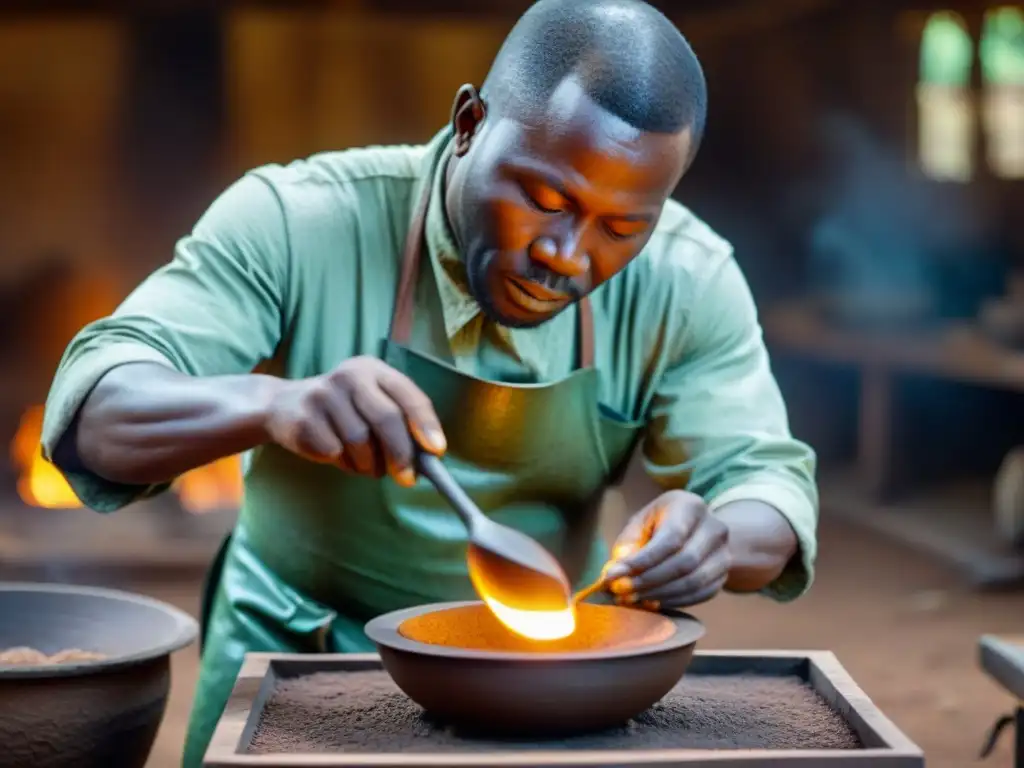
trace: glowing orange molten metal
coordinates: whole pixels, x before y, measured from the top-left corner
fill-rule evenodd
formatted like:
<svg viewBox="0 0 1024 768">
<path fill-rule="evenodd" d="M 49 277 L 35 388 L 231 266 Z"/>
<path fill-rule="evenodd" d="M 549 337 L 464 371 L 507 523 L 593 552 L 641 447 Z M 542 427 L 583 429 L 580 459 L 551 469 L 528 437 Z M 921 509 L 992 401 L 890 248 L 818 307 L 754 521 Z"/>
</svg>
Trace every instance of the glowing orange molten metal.
<svg viewBox="0 0 1024 768">
<path fill-rule="evenodd" d="M 493 599 L 485 596 L 484 600 L 493 613 L 508 629 L 527 638 L 540 641 L 558 640 L 569 636 L 575 631 L 576 625 L 575 611 L 573 606 L 558 610 L 526 610 L 510 608 Z"/>
<path fill-rule="evenodd" d="M 491 611 L 510 631 L 532 640 L 550 641 L 569 637 L 576 629 L 576 612 L 571 596 L 565 593 L 563 587 L 553 580 L 535 572 L 527 570 L 470 545 L 467 558 L 470 577 L 477 592 Z"/>
</svg>

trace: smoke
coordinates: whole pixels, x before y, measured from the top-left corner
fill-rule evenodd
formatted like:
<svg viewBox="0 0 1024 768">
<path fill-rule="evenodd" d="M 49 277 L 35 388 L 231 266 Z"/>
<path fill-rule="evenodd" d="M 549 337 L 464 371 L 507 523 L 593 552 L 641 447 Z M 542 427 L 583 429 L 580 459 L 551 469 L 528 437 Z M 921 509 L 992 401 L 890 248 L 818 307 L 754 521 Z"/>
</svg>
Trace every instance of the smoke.
<svg viewBox="0 0 1024 768">
<path fill-rule="evenodd" d="M 846 115 L 833 115 L 823 122 L 823 138 L 830 162 L 830 179 L 819 202 L 821 213 L 809 233 L 809 252 L 812 284 L 818 292 L 870 300 L 886 297 L 931 301 L 937 289 L 937 257 L 963 247 L 975 229 L 973 215 L 968 207 L 912 171 L 914 157 L 903 150 L 885 146 L 860 119 Z"/>
</svg>

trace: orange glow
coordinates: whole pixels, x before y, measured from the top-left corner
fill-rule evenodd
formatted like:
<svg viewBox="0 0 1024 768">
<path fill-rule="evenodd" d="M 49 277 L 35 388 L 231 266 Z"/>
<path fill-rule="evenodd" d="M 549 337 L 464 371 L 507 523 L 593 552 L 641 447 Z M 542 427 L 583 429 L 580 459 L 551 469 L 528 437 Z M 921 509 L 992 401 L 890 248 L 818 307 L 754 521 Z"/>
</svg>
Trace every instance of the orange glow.
<svg viewBox="0 0 1024 768">
<path fill-rule="evenodd" d="M 558 640 L 572 635 L 576 627 L 575 611 L 573 606 L 560 610 L 525 610 L 510 608 L 492 598 L 483 595 L 484 601 L 497 618 L 509 629 L 515 633 L 533 640 L 544 641 Z"/>
<path fill-rule="evenodd" d="M 174 485 L 182 506 L 187 510 L 197 514 L 212 510 L 233 509 L 240 505 L 243 491 L 243 479 L 240 457 L 232 456 L 214 462 L 186 473 Z"/>
<path fill-rule="evenodd" d="M 67 509 L 81 507 L 81 503 L 58 470 L 43 459 L 40 442 L 43 414 L 43 406 L 33 406 L 23 413 L 18 430 L 11 444 L 11 457 L 19 473 L 17 484 L 17 491 L 24 502 L 32 506 L 55 509 Z"/>
<path fill-rule="evenodd" d="M 549 577 L 528 569 L 471 543 L 467 550 L 467 563 L 470 578 L 477 593 L 499 621 L 512 632 L 531 640 L 546 641 L 562 639 L 572 634 L 576 627 L 575 607 L 570 595 L 566 594 L 563 585 Z"/>
<path fill-rule="evenodd" d="M 30 506 L 52 509 L 75 509 L 83 505 L 60 472 L 43 458 L 40 442 L 43 418 L 43 406 L 36 405 L 29 408 L 23 413 L 17 432 L 11 444 L 11 458 L 18 472 L 17 490 L 22 500 Z M 190 512 L 198 514 L 214 510 L 233 509 L 239 507 L 242 496 L 242 474 L 240 457 L 232 456 L 196 469 L 183 475 L 173 486 L 183 507 Z"/>
</svg>

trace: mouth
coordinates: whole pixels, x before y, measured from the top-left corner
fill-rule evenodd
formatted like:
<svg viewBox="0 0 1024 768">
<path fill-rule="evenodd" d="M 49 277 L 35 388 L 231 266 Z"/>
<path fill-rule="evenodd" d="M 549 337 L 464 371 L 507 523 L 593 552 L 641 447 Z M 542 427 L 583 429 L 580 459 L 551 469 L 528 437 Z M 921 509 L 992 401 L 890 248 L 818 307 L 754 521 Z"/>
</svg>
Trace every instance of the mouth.
<svg viewBox="0 0 1024 768">
<path fill-rule="evenodd" d="M 564 294 L 554 292 L 534 282 L 509 277 L 504 280 L 507 293 L 512 302 L 522 309 L 534 314 L 549 314 L 559 309 L 569 302 L 570 297 Z"/>
</svg>

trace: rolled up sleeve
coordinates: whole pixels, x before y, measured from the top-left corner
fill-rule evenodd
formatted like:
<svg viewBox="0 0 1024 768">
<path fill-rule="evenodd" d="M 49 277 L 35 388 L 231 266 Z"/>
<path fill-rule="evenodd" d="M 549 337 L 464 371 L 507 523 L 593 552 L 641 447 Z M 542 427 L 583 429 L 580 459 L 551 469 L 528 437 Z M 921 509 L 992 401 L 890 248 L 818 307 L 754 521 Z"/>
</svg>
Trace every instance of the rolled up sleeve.
<svg viewBox="0 0 1024 768">
<path fill-rule="evenodd" d="M 60 362 L 47 398 L 41 441 L 44 458 L 53 462 L 56 449 L 90 393 L 103 376 L 119 365 L 146 362 L 162 364 L 189 375 L 208 376 L 250 372 L 259 362 L 272 356 L 280 338 L 287 277 L 288 240 L 282 207 L 276 194 L 264 179 L 248 174 L 222 193 L 196 224 L 191 233 L 177 242 L 173 259 L 144 280 L 111 315 L 85 326 L 71 341 Z M 57 466 L 84 505 L 97 511 L 110 512 L 139 499 L 162 491 L 166 486 L 128 486 L 103 479 L 80 466 Z"/>
<path fill-rule="evenodd" d="M 774 507 L 788 520 L 799 542 L 799 553 L 762 593 L 782 603 L 800 597 L 812 584 L 817 553 L 818 494 L 815 480 L 816 456 L 812 448 L 791 436 L 786 407 L 771 370 L 753 298 L 741 269 L 731 254 L 719 259 L 697 285 L 688 312 L 686 330 L 657 386 L 643 449 L 646 471 L 663 489 L 684 488 L 702 496 L 713 510 L 735 501 L 756 500 Z"/>
</svg>

